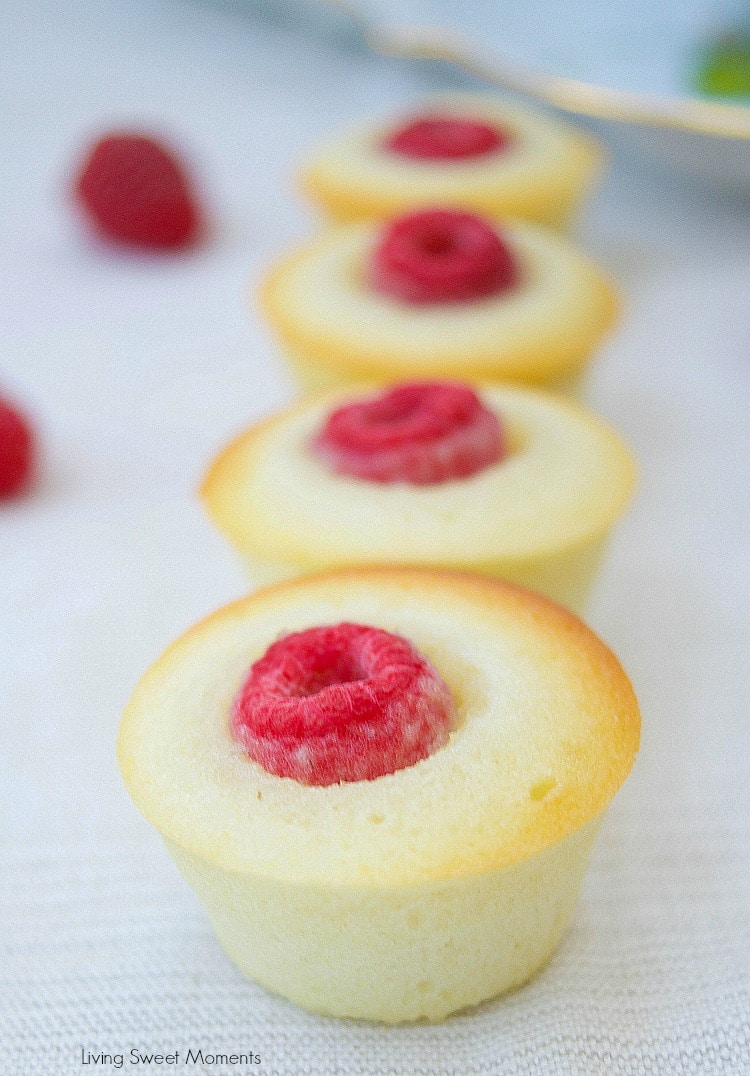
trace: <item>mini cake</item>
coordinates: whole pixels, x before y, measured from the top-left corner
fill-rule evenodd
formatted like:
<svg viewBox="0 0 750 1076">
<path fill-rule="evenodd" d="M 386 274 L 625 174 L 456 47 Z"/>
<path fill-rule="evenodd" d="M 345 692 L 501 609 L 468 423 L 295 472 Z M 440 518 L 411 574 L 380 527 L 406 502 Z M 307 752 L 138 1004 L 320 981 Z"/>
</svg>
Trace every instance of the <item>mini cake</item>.
<svg viewBox="0 0 750 1076">
<path fill-rule="evenodd" d="M 491 217 L 516 217 L 548 224 L 563 224 L 588 191 L 600 169 L 602 154 L 596 143 L 578 130 L 531 109 L 525 108 L 495 95 L 450 94 L 430 100 L 412 114 L 394 122 L 361 125 L 329 139 L 305 164 L 301 179 L 306 192 L 336 220 L 383 219 L 424 205 L 441 204 L 473 210 Z"/>
<path fill-rule="evenodd" d="M 316 1012 L 390 1022 L 439 1018 L 524 983 L 550 958 L 570 918 L 602 812 L 628 774 L 638 747 L 640 721 L 631 687 L 617 660 L 579 620 L 537 595 L 501 582 L 458 573 L 385 569 L 322 574 L 269 588 L 217 612 L 174 643 L 143 678 L 127 708 L 118 739 L 119 766 L 135 803 L 163 838 L 202 903 L 225 950 L 240 969 L 266 987 Z"/>
<path fill-rule="evenodd" d="M 629 501 L 634 483 L 634 465 L 629 451 L 615 433 L 588 412 L 553 395 L 518 387 L 470 386 L 448 382 L 411 382 L 389 387 L 351 386 L 322 393 L 253 427 L 228 446 L 211 465 L 202 485 L 202 499 L 212 519 L 249 563 L 253 579 L 265 581 L 309 570 L 359 564 L 418 564 L 475 570 L 506 578 L 538 590 L 581 612 L 611 529 Z"/>
<path fill-rule="evenodd" d="M 618 304 L 613 286 L 598 268 L 555 232 L 527 222 L 495 224 L 470 212 L 430 207 L 385 223 L 359 223 L 335 227 L 283 259 L 267 276 L 261 288 L 261 305 L 284 345 L 298 380 L 307 388 L 355 380 L 417 376 L 546 383 L 559 388 L 575 381 L 598 343 L 615 321 Z"/>
</svg>

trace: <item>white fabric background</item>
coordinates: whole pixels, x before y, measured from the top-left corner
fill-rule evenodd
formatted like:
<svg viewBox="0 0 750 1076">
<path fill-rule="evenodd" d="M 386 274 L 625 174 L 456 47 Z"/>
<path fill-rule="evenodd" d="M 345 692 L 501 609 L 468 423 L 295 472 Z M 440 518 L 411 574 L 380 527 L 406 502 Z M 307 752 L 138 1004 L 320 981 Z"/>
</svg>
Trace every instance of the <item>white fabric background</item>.
<svg viewBox="0 0 750 1076">
<path fill-rule="evenodd" d="M 194 899 L 122 789 L 112 754 L 119 713 L 136 679 L 165 644 L 199 616 L 244 590 L 243 574 L 198 508 L 193 491 L 204 464 L 230 434 L 290 396 L 270 335 L 242 301 L 267 260 L 312 227 L 312 215 L 295 199 L 289 172 L 304 146 L 341 120 L 399 105 L 449 81 L 447 74 L 393 64 L 226 9 L 166 0 L 70 0 L 27 6 L 5 2 L 2 13 L 2 250 L 0 384 L 24 400 L 38 419 L 46 448 L 42 481 L 31 499 L 0 509 L 0 681 L 2 834 L 0 1011 L 2 1076 L 41 1076 L 116 1071 L 81 1065 L 81 1051 L 187 1050 L 261 1053 L 263 1074 L 741 1073 L 750 1071 L 749 665 L 750 589 L 750 226 L 747 209 L 689 189 L 616 152 L 608 183 L 581 221 L 581 239 L 622 280 L 628 313 L 592 375 L 589 401 L 619 427 L 639 456 L 643 481 L 632 512 L 620 528 L 597 592 L 590 620 L 617 651 L 639 691 L 644 717 L 643 751 L 608 816 L 571 929 L 552 965 L 525 990 L 435 1027 L 385 1029 L 315 1018 L 245 982 L 222 955 Z M 190 147 L 206 178 L 219 227 L 211 245 L 189 258 L 157 259 L 102 251 L 84 239 L 67 209 L 63 191 L 71 158 L 86 133 L 124 119 L 161 123 Z"/>
</svg>

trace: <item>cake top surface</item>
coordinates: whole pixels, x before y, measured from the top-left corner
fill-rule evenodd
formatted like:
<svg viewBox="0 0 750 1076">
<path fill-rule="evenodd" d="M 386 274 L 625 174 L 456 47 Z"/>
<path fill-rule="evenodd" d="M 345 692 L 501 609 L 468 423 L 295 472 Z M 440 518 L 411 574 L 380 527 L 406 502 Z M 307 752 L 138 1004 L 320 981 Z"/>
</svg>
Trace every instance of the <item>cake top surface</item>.
<svg viewBox="0 0 750 1076">
<path fill-rule="evenodd" d="M 618 294 L 607 273 L 570 241 L 553 230 L 527 221 L 509 219 L 491 224 L 514 266 L 514 285 L 479 299 L 422 303 L 399 300 L 373 285 L 372 265 L 389 226 L 387 221 L 359 221 L 330 227 L 283 256 L 264 274 L 259 293 L 260 306 L 289 351 L 332 370 L 338 380 L 393 379 L 404 376 L 461 377 L 472 379 L 542 381 L 571 374 L 587 363 L 594 347 L 618 320 Z"/>
<path fill-rule="evenodd" d="M 320 181 L 372 191 L 382 200 L 427 191 L 436 196 L 471 189 L 487 197 L 488 202 L 506 187 L 531 183 L 553 184 L 559 175 L 586 164 L 592 169 L 599 164 L 602 154 L 594 140 L 578 129 L 540 110 L 528 107 L 496 94 L 453 93 L 430 96 L 402 115 L 363 121 L 333 133 L 311 152 L 303 167 L 303 180 L 313 187 Z M 413 119 L 432 115 L 490 125 L 500 136 L 492 151 L 448 160 L 393 153 L 390 148 L 394 135 Z"/>
<path fill-rule="evenodd" d="M 628 449 L 613 431 L 581 407 L 537 391 L 513 387 L 481 386 L 477 391 L 484 406 L 497 414 L 509 447 L 502 459 L 470 476 L 420 487 L 397 482 L 380 484 L 333 472 L 309 447 L 335 408 L 373 395 L 373 386 L 356 385 L 323 393 L 259 424 L 233 442 L 213 463 L 202 486 L 203 501 L 215 522 L 241 551 L 262 559 L 308 567 L 324 567 L 367 562 L 449 564 L 480 568 L 493 562 L 564 551 L 605 533 L 628 504 L 634 485 L 634 464 Z"/>
<path fill-rule="evenodd" d="M 118 757 L 125 783 L 142 813 L 172 842 L 227 869 L 311 885 L 403 885 L 466 876 L 509 865 L 543 850 L 601 813 L 628 774 L 638 747 L 640 718 L 630 683 L 616 659 L 580 620 L 544 599 L 517 587 L 473 575 L 429 570 L 369 569 L 323 573 L 262 590 L 211 615 L 174 643 L 143 677 L 126 709 L 118 742 Z M 246 754 L 230 732 L 231 705 L 248 670 L 274 640 L 287 633 L 346 619 L 403 635 L 432 662 L 456 700 L 454 723 L 447 743 L 422 761 L 381 778 L 318 787 L 270 774 Z"/>
</svg>

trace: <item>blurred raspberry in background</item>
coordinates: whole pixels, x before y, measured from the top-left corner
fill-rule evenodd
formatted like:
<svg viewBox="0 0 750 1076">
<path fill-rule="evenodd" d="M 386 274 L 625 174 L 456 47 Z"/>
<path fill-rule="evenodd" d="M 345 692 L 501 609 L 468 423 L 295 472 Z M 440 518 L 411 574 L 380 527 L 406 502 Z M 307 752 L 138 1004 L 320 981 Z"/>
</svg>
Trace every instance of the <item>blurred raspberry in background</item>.
<svg viewBox="0 0 750 1076">
<path fill-rule="evenodd" d="M 6 399 L 0 396 L 0 499 L 10 498 L 23 492 L 30 483 L 35 453 L 35 439 L 30 425 L 26 417 Z"/>
<path fill-rule="evenodd" d="M 205 233 L 205 218 L 193 184 L 182 161 L 160 141 L 148 135 L 133 131 L 118 131 L 103 136 L 89 149 L 75 181 L 74 194 L 95 229 L 104 237 L 119 244 L 165 251 L 184 249 L 196 245 Z"/>
</svg>

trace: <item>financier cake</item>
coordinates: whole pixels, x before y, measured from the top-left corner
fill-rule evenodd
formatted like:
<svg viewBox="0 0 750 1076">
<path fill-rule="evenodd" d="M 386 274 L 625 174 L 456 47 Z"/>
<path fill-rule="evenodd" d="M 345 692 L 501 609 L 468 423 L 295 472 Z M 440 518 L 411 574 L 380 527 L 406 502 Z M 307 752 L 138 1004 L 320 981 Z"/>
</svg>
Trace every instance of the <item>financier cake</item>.
<svg viewBox="0 0 750 1076">
<path fill-rule="evenodd" d="M 499 576 L 538 590 L 576 611 L 582 611 L 609 535 L 632 495 L 635 470 L 630 452 L 614 431 L 581 407 L 538 390 L 440 381 L 413 381 L 386 386 L 356 385 L 326 391 L 272 417 L 241 434 L 213 462 L 201 486 L 202 499 L 211 518 L 248 563 L 252 578 L 262 582 L 315 569 L 367 564 L 420 564 L 473 570 Z"/>
<path fill-rule="evenodd" d="M 156 827 L 203 905 L 222 945 L 241 970 L 269 989 L 319 1013 L 389 1022 L 439 1018 L 523 984 L 550 958 L 569 921 L 603 811 L 629 772 L 639 741 L 639 713 L 631 687 L 615 657 L 578 619 L 540 596 L 497 580 L 440 571 L 371 569 L 310 576 L 269 588 L 216 612 L 174 643 L 145 675 L 125 710 L 117 751 L 124 781 L 141 812 Z"/>
<path fill-rule="evenodd" d="M 591 186 L 601 168 L 602 153 L 594 141 L 576 129 L 537 111 L 490 94 L 448 94 L 428 100 L 408 115 L 391 121 L 359 124 L 326 140 L 306 161 L 301 176 L 304 189 L 330 216 L 340 221 L 383 219 L 426 205 L 441 204 L 472 210 L 491 217 L 516 217 L 553 225 L 565 223 Z"/>
<path fill-rule="evenodd" d="M 416 376 L 544 383 L 563 389 L 573 388 L 594 350 L 617 319 L 616 291 L 604 272 L 560 235 L 539 225 L 520 221 L 498 223 L 472 212 L 434 205 L 385 221 L 336 225 L 285 257 L 263 279 L 260 296 L 262 309 L 281 340 L 295 375 L 305 389 L 354 380 Z"/>
</svg>

